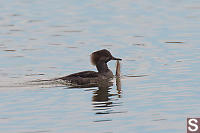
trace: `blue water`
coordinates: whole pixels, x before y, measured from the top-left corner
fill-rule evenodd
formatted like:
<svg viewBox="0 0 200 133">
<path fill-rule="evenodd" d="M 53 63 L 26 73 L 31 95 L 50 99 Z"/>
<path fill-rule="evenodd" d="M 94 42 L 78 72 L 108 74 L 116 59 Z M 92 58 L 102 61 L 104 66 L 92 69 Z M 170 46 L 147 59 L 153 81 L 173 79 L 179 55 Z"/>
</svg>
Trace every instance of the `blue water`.
<svg viewBox="0 0 200 133">
<path fill-rule="evenodd" d="M 199 117 L 200 103 L 199 97 L 200 93 L 200 51 L 200 31 L 200 1 L 190 0 L 183 0 L 179 1 L 175 0 L 159 1 L 153 0 L 149 1 L 145 0 L 135 1 L 123 0 L 95 1 L 49 0 L 36 0 L 32 1 L 28 0 L 9 0 L 5 1 L 1 1 L 0 8 L 0 125 L 0 132 L 5 133 L 67 133 L 65 132 L 74 133 L 119 133 L 123 132 L 130 133 L 173 133 L 186 132 L 186 117 Z M 122 58 L 121 79 L 121 90 L 117 89 L 115 81 L 111 87 L 78 88 L 70 89 L 62 85 L 23 85 L 28 81 L 40 79 L 50 79 L 59 77 L 85 70 L 97 70 L 91 64 L 89 60 L 91 53 L 100 49 L 108 49 L 114 56 Z M 115 62 L 111 61 L 108 66 L 115 72 Z"/>
</svg>

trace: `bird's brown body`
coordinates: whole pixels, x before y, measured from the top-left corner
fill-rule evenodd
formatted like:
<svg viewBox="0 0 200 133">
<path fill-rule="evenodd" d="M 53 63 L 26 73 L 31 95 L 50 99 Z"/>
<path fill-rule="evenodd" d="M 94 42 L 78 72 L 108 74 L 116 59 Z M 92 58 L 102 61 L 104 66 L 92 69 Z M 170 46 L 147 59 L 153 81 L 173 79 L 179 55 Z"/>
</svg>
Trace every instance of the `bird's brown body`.
<svg viewBox="0 0 200 133">
<path fill-rule="evenodd" d="M 73 84 L 80 85 L 94 84 L 98 84 L 100 82 L 106 81 L 111 79 L 113 78 L 113 74 L 111 70 L 108 68 L 107 63 L 108 62 L 111 60 L 120 60 L 122 59 L 113 57 L 109 51 L 105 49 L 94 52 L 94 53 L 91 54 L 91 61 L 93 65 L 95 65 L 98 71 L 99 72 L 91 71 L 85 71 L 77 73 L 71 74 L 70 75 L 59 78 L 60 79 Z"/>
</svg>

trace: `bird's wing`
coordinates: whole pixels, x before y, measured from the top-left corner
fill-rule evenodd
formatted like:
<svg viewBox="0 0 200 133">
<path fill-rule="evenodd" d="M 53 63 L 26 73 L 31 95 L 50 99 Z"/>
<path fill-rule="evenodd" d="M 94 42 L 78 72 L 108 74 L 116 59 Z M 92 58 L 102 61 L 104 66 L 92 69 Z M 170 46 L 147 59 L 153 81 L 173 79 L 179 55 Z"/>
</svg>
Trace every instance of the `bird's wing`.
<svg viewBox="0 0 200 133">
<path fill-rule="evenodd" d="M 76 73 L 63 77 L 59 78 L 65 80 L 66 79 L 74 77 L 88 78 L 92 77 L 90 78 L 94 77 L 98 77 L 98 72 L 92 71 L 85 71 Z"/>
</svg>

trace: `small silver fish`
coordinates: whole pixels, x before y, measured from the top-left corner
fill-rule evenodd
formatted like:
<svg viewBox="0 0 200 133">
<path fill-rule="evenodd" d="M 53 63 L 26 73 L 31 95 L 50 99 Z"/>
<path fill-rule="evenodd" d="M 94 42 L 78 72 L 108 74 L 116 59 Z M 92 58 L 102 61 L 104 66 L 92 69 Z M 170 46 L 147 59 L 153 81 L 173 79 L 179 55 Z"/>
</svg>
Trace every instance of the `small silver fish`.
<svg viewBox="0 0 200 133">
<path fill-rule="evenodd" d="M 117 60 L 116 65 L 116 77 L 120 77 L 120 64 L 119 60 Z"/>
<path fill-rule="evenodd" d="M 121 68 L 119 60 L 117 60 L 116 65 L 116 83 L 118 94 L 119 99 L 121 96 L 121 86 L 120 73 L 120 68 Z"/>
</svg>

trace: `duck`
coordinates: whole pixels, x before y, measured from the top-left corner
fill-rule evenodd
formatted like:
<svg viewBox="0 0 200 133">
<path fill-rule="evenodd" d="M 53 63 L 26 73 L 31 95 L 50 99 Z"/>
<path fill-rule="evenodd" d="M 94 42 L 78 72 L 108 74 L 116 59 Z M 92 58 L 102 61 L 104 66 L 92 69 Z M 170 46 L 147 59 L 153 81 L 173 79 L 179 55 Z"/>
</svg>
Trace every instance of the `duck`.
<svg viewBox="0 0 200 133">
<path fill-rule="evenodd" d="M 76 73 L 71 74 L 63 77 L 58 78 L 59 80 L 63 80 L 64 82 L 69 83 L 73 85 L 90 85 L 95 84 L 95 85 L 101 82 L 108 81 L 112 79 L 113 79 L 114 76 L 112 72 L 109 68 L 107 64 L 108 62 L 112 60 L 116 60 L 120 61 L 122 60 L 121 58 L 117 58 L 113 56 L 112 55 L 107 49 L 103 49 L 93 52 L 90 56 L 90 58 L 92 65 L 95 65 L 97 69 L 97 73 L 96 71 L 84 71 Z"/>
</svg>

